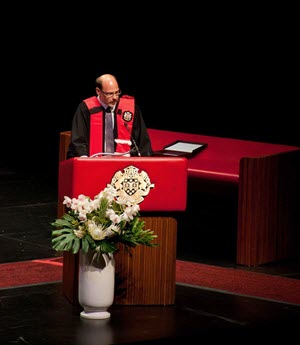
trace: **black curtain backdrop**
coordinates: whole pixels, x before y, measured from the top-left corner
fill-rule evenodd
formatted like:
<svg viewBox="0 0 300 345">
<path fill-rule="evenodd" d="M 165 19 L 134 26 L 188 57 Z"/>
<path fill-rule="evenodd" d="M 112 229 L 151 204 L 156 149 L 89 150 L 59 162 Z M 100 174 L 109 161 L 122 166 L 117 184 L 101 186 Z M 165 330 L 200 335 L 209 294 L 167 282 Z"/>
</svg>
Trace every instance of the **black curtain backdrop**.
<svg viewBox="0 0 300 345">
<path fill-rule="evenodd" d="M 295 87 L 299 79 L 297 75 L 299 58 L 297 46 L 294 42 L 293 19 L 275 24 L 275 19 L 260 16 L 246 18 L 242 16 L 231 21 L 227 16 L 220 21 L 222 10 L 216 19 L 210 11 L 211 21 L 192 20 L 184 26 L 176 20 L 166 27 L 164 21 L 151 17 L 151 25 L 142 30 L 137 23 L 129 20 L 118 21 L 117 33 L 91 19 L 88 26 L 80 22 L 77 17 L 66 17 L 60 12 L 46 21 L 43 16 L 30 23 L 15 23 L 18 27 L 2 44 L 2 119 L 1 134 L 3 139 L 1 167 L 51 171 L 57 173 L 59 132 L 70 129 L 74 111 L 81 100 L 94 94 L 94 82 L 96 77 L 104 73 L 116 74 L 123 93 L 135 95 L 148 127 L 176 131 L 300 146 L 300 140 L 296 123 L 299 112 Z M 104 50 L 103 43 L 107 43 L 113 48 Z"/>
</svg>

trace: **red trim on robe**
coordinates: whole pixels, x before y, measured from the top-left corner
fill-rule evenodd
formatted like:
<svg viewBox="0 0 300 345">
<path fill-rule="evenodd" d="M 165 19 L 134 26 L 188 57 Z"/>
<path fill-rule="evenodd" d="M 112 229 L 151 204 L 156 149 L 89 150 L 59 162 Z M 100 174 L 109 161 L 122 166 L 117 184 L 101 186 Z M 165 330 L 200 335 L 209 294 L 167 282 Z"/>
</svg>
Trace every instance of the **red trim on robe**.
<svg viewBox="0 0 300 345">
<path fill-rule="evenodd" d="M 135 102 L 134 98 L 130 96 L 124 95 L 119 99 L 118 109 L 114 109 L 117 113 L 115 126 L 117 126 L 118 139 L 123 140 L 128 142 L 131 141 L 131 136 L 132 126 L 134 118 L 134 110 Z M 90 115 L 90 133 L 89 154 L 90 156 L 94 154 L 104 152 L 103 143 L 103 135 L 104 131 L 103 124 L 103 110 L 98 112 Z M 84 101 L 90 111 L 93 108 L 101 106 L 101 105 L 96 96 L 92 96 Z M 115 152 L 124 153 L 130 150 L 130 146 L 126 143 L 122 144 L 117 142 Z M 132 114 L 131 118 L 123 114 L 128 112 Z M 127 121 L 123 119 L 127 117 Z"/>
<path fill-rule="evenodd" d="M 117 111 L 117 128 L 118 138 L 116 139 L 131 141 L 131 136 L 132 128 L 134 117 L 134 112 L 135 102 L 134 98 L 130 96 L 125 95 L 120 98 L 120 100 Z M 117 143 L 116 146 L 116 152 L 122 152 L 122 153 L 126 152 L 130 150 L 130 145 L 126 144 Z M 123 118 L 129 118 L 125 116 L 126 112 L 130 112 L 132 115 L 130 120 L 128 121 L 127 121 Z"/>
</svg>

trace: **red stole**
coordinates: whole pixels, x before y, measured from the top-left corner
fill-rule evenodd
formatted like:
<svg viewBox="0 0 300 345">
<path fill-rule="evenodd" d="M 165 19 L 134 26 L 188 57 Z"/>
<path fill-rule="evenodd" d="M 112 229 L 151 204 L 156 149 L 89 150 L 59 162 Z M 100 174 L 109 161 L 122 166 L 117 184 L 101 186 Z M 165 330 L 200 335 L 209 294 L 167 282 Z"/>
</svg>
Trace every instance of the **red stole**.
<svg viewBox="0 0 300 345">
<path fill-rule="evenodd" d="M 115 126 L 117 126 L 117 133 L 118 137 L 115 139 L 116 143 L 116 147 L 115 152 L 124 153 L 130 150 L 132 125 L 134 118 L 134 108 L 135 102 L 134 98 L 130 96 L 125 95 L 120 98 L 118 108 L 115 109 L 116 114 L 115 119 Z M 103 152 L 104 127 L 103 114 L 103 110 L 90 114 L 90 133 L 89 152 L 89 156 L 94 154 Z M 90 111 L 94 108 L 101 107 L 101 105 L 96 96 L 92 96 L 84 101 Z"/>
</svg>

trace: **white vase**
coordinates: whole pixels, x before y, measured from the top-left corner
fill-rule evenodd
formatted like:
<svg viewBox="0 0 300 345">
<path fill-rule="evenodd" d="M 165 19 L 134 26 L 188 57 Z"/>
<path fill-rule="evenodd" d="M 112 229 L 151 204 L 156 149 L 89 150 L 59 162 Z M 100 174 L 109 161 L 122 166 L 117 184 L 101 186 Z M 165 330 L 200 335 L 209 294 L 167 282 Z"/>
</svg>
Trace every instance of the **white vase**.
<svg viewBox="0 0 300 345">
<path fill-rule="evenodd" d="M 79 304 L 85 309 L 80 313 L 81 317 L 89 319 L 106 319 L 110 317 L 110 313 L 106 310 L 113 304 L 114 296 L 115 274 L 115 266 L 113 254 L 105 254 L 95 251 L 90 251 L 86 254 L 80 249 L 79 256 L 79 279 L 78 294 Z"/>
</svg>

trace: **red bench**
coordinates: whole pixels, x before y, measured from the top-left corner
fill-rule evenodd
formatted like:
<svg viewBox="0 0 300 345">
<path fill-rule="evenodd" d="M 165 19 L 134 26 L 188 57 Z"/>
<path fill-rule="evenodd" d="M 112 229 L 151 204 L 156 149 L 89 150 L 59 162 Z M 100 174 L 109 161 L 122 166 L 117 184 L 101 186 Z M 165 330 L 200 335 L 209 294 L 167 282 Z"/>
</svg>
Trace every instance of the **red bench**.
<svg viewBox="0 0 300 345">
<path fill-rule="evenodd" d="M 250 141 L 161 130 L 149 129 L 154 151 L 158 151 L 172 142 L 178 140 L 208 143 L 207 147 L 196 156 L 188 160 L 188 180 L 193 181 L 192 188 L 200 192 L 206 182 L 215 183 L 222 183 L 236 187 L 238 191 L 238 197 L 236 259 L 236 264 L 254 266 L 285 259 L 299 255 L 299 218 L 296 200 L 299 192 L 299 171 L 300 147 Z M 59 161 L 64 160 L 70 139 L 70 131 L 61 132 L 60 138 Z M 62 205 L 58 205 L 58 214 L 61 215 L 63 211 Z"/>
<path fill-rule="evenodd" d="M 236 185 L 238 189 L 237 243 L 236 264 L 254 266 L 277 261 L 298 255 L 299 235 L 299 225 L 296 200 L 299 185 L 298 178 L 299 174 L 300 148 L 293 146 L 258 142 L 168 131 L 153 129 L 148 129 L 154 151 L 159 151 L 172 142 L 178 140 L 208 143 L 207 147 L 196 156 L 188 160 L 188 178 L 199 184 L 200 193 L 203 182 L 219 182 Z"/>
</svg>

